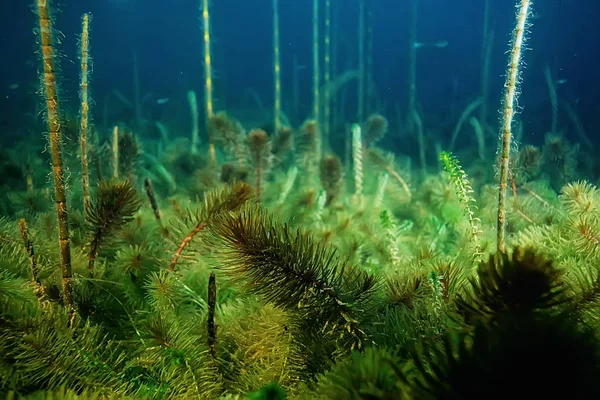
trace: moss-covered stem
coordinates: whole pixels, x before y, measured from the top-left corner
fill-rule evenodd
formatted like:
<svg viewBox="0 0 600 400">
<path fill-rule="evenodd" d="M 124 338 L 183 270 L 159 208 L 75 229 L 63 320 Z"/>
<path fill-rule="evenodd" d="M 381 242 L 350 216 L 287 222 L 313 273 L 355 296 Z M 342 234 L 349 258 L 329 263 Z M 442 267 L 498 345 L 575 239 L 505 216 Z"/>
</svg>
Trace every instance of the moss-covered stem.
<svg viewBox="0 0 600 400">
<path fill-rule="evenodd" d="M 24 246 L 30 260 L 30 266 L 33 284 L 34 286 L 34 293 L 41 301 L 43 294 L 42 286 L 38 276 L 38 269 L 33 246 L 25 219 L 21 218 L 18 222 L 18 226 L 24 243 Z"/>
<path fill-rule="evenodd" d="M 145 178 L 144 183 L 144 187 L 156 220 L 160 227 L 162 232 L 166 235 L 168 231 L 164 226 L 162 222 L 160 210 L 149 178 Z"/>
<path fill-rule="evenodd" d="M 82 170 L 82 183 L 84 206 L 84 210 L 88 210 L 90 202 L 89 179 L 89 174 L 87 150 L 87 135 L 89 127 L 89 103 L 88 99 L 89 95 L 88 91 L 89 67 L 89 24 L 90 16 L 86 12 L 82 19 L 82 31 L 80 47 L 81 74 L 80 91 L 81 104 L 80 117 L 80 146 Z"/>
<path fill-rule="evenodd" d="M 119 176 L 119 133 L 118 126 L 115 126 L 113 129 L 112 147 L 112 151 L 113 161 L 112 159 L 113 167 L 113 176 L 116 180 Z"/>
<path fill-rule="evenodd" d="M 497 248 L 498 252 L 505 252 L 506 195 L 508 176 L 510 151 L 512 135 L 511 130 L 514 113 L 514 105 L 517 94 L 517 88 L 519 73 L 519 67 L 521 60 L 521 53 L 525 35 L 525 28 L 531 4 L 530 0 L 520 0 L 520 7 L 517 17 L 517 23 L 514 33 L 513 41 L 505 86 L 506 90 L 505 95 L 501 136 L 500 161 L 500 172 L 497 229 Z"/>
<path fill-rule="evenodd" d="M 209 277 L 208 288 L 208 299 L 207 303 L 208 305 L 207 328 L 207 343 L 211 354 L 215 359 L 216 355 L 215 351 L 216 337 L 215 310 L 216 306 L 216 280 L 215 273 L 212 271 Z"/>
<path fill-rule="evenodd" d="M 67 210 L 65 182 L 61 146 L 61 128 L 55 69 L 55 52 L 53 44 L 52 29 L 48 0 L 36 0 L 39 22 L 39 33 L 43 64 L 43 81 L 47 113 L 47 122 L 49 130 L 49 141 L 52 164 L 59 237 L 61 270 L 63 289 L 64 304 L 69 310 L 72 320 L 75 313 L 72 296 L 72 274 L 68 217 Z"/>
<path fill-rule="evenodd" d="M 207 128 L 209 143 L 209 160 L 212 167 L 216 166 L 216 156 L 215 152 L 214 139 L 210 129 L 208 129 L 208 122 L 213 114 L 213 90 L 212 71 L 211 48 L 210 23 L 209 4 L 209 0 L 202 0 L 202 4 L 201 8 L 202 12 L 203 34 L 204 52 L 205 82 L 205 105 Z"/>
</svg>

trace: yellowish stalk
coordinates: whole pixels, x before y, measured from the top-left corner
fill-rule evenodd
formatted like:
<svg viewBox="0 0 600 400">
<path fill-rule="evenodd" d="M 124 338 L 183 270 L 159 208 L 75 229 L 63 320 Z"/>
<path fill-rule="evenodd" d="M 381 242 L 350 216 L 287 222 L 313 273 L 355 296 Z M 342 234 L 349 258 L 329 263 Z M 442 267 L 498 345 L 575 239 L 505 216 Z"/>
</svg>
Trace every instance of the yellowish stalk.
<svg viewBox="0 0 600 400">
<path fill-rule="evenodd" d="M 46 101 L 47 121 L 49 132 L 49 139 L 55 194 L 60 250 L 60 257 L 64 304 L 69 310 L 71 323 L 75 315 L 72 294 L 72 274 L 69 230 L 64 173 L 61 144 L 61 128 L 55 68 L 56 53 L 54 47 L 52 24 L 49 8 L 48 0 L 36 0 L 39 23 L 39 33 L 43 65 L 43 87 Z"/>
<path fill-rule="evenodd" d="M 205 102 L 206 116 L 207 130 L 209 138 L 209 158 L 211 166 L 216 166 L 216 157 L 213 136 L 208 126 L 208 122 L 213 114 L 213 90 L 212 73 L 211 50 L 210 27 L 209 4 L 209 0 L 202 0 L 202 10 L 203 32 L 204 54 L 205 78 Z"/>
<path fill-rule="evenodd" d="M 89 173 L 87 151 L 87 135 L 89 128 L 89 95 L 88 91 L 89 69 L 89 28 L 90 16 L 86 12 L 82 19 L 82 31 L 80 47 L 81 69 L 80 98 L 81 96 L 80 146 L 82 170 L 82 180 L 84 208 L 87 212 L 90 203 L 89 180 Z"/>
<path fill-rule="evenodd" d="M 531 0 L 520 0 L 520 7 L 517 16 L 517 23 L 515 28 L 506 81 L 505 85 L 506 89 L 504 101 L 504 106 L 501 137 L 501 149 L 499 192 L 498 208 L 497 231 L 497 248 L 498 252 L 505 252 L 506 199 L 507 184 L 509 171 L 509 161 L 512 135 L 511 131 L 514 114 L 514 105 L 516 100 L 518 79 L 522 48 L 524 42 L 526 21 L 530 11 Z"/>
</svg>

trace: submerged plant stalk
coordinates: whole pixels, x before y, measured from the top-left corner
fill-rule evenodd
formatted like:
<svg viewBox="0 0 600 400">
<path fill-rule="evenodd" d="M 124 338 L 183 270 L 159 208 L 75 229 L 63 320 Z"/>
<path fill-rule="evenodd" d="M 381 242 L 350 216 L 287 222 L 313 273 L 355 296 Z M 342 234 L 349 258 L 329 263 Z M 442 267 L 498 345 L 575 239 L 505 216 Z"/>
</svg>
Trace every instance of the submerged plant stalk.
<svg viewBox="0 0 600 400">
<path fill-rule="evenodd" d="M 279 31 L 279 12 L 278 8 L 279 0 L 273 0 L 273 24 L 274 22 L 273 30 L 274 40 L 273 44 L 274 50 L 274 88 L 275 92 L 274 94 L 275 98 L 274 105 L 274 135 L 278 134 L 280 127 L 281 99 L 281 81 L 280 58 Z"/>
<path fill-rule="evenodd" d="M 80 134 L 80 144 L 82 171 L 82 182 L 84 205 L 84 210 L 88 209 L 90 201 L 89 182 L 89 174 L 87 150 L 87 135 L 89 128 L 89 96 L 88 92 L 89 68 L 89 27 L 90 17 L 87 13 L 83 15 L 82 21 L 81 50 L 80 56 L 81 60 L 81 80 L 80 87 L 81 109 Z"/>
<path fill-rule="evenodd" d="M 362 196 L 363 186 L 363 162 L 361 130 L 360 125 L 356 124 L 353 124 L 352 129 L 352 143 L 354 166 L 355 195 L 355 196 L 359 201 Z"/>
<path fill-rule="evenodd" d="M 212 271 L 209 277 L 208 290 L 208 301 L 207 334 L 207 340 L 210 352 L 214 359 L 216 356 L 215 350 L 216 338 L 215 312 L 216 302 L 216 282 L 215 273 Z"/>
<path fill-rule="evenodd" d="M 203 39 L 204 47 L 205 85 L 205 102 L 207 130 L 209 137 L 209 158 L 211 166 L 215 167 L 216 161 L 215 149 L 214 145 L 213 136 L 208 126 L 208 122 L 213 115 L 213 99 L 212 92 L 213 88 L 212 75 L 210 28 L 209 0 L 202 0 Z"/>
<path fill-rule="evenodd" d="M 25 249 L 27 253 L 30 260 L 30 266 L 34 288 L 34 293 L 41 301 L 42 297 L 42 286 L 38 276 L 38 271 L 37 262 L 35 256 L 33 244 L 30 237 L 27 224 L 24 218 L 21 218 L 18 222 L 18 226 L 24 243 Z"/>
<path fill-rule="evenodd" d="M 505 252 L 506 194 L 508 177 L 509 161 L 512 135 L 511 131 L 514 114 L 514 105 L 517 94 L 517 87 L 519 76 L 519 69 L 522 47 L 524 42 L 526 21 L 530 10 L 531 0 L 520 0 L 520 7 L 517 17 L 517 24 L 515 30 L 505 86 L 506 89 L 504 101 L 503 121 L 501 135 L 501 148 L 499 194 L 498 207 L 497 230 L 497 248 L 498 252 Z"/>
<path fill-rule="evenodd" d="M 198 114 L 198 110 L 196 93 L 190 90 L 188 93 L 188 99 L 192 120 L 191 148 L 191 153 L 196 155 L 198 145 L 199 137 Z"/>
<path fill-rule="evenodd" d="M 156 220 L 164 234 L 167 234 L 167 231 L 162 222 L 160 211 L 151 183 L 149 178 L 144 179 L 144 187 Z"/>
<path fill-rule="evenodd" d="M 324 142 L 329 149 L 329 142 L 331 118 L 331 88 L 330 84 L 331 76 L 331 0 L 325 0 L 325 30 L 324 43 L 325 47 L 324 52 L 324 105 L 323 133 Z"/>
<path fill-rule="evenodd" d="M 363 123 L 364 117 L 365 81 L 365 37 L 365 0 L 359 0 L 359 10 L 358 33 L 358 68 L 359 72 L 358 83 L 358 107 L 357 118 L 360 123 Z"/>
<path fill-rule="evenodd" d="M 319 56 L 320 52 L 319 47 L 319 0 L 313 0 L 313 115 L 318 127 L 320 124 L 320 92 L 319 88 L 320 82 L 320 67 Z M 315 157 L 318 161 L 320 159 L 321 151 L 321 138 L 317 136 L 317 149 Z"/>
<path fill-rule="evenodd" d="M 112 151 L 113 159 L 113 176 L 116 180 L 119 176 L 119 135 L 118 126 L 113 127 Z"/>
<path fill-rule="evenodd" d="M 61 133 L 60 116 L 55 69 L 55 51 L 53 45 L 52 28 L 48 0 L 37 0 L 37 8 L 40 28 L 39 32 L 43 63 L 43 81 L 47 113 L 47 122 L 49 130 L 49 140 L 52 163 L 59 236 L 61 268 L 64 303 L 69 310 L 72 320 L 75 313 L 72 296 L 72 276 L 69 231 L 64 174 L 61 145 Z"/>
</svg>

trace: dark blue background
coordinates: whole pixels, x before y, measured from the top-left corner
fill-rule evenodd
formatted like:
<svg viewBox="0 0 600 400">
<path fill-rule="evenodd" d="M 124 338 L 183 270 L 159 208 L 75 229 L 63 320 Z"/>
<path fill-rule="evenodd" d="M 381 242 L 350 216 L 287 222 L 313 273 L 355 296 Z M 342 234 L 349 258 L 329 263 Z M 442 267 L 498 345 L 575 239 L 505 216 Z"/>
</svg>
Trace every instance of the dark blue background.
<svg viewBox="0 0 600 400">
<path fill-rule="evenodd" d="M 158 97 L 169 97 L 185 106 L 185 92 L 191 88 L 202 94 L 202 35 L 200 27 L 199 0 L 62 0 L 53 2 L 57 9 L 54 27 L 64 35 L 60 42 L 62 98 L 76 113 L 78 72 L 77 43 L 82 12 L 93 13 L 91 43 L 94 62 L 92 94 L 97 103 L 95 110 L 98 116 L 105 91 L 116 88 L 132 98 L 132 52 L 135 47 L 139 56 L 142 94 L 152 92 Z M 550 123 L 548 94 L 543 75 L 544 64 L 548 63 L 567 83 L 558 87 L 561 98 L 576 102 L 589 136 L 595 137 L 596 116 L 600 110 L 596 96 L 600 89 L 600 79 L 597 50 L 600 43 L 599 13 L 600 5 L 596 0 L 539 0 L 534 2 L 535 17 L 529 38 L 522 94 L 519 102 L 528 135 L 541 140 Z M 458 85 L 461 105 L 479 94 L 479 79 L 483 0 L 421 0 L 418 27 L 418 39 L 427 43 L 446 39 L 450 44 L 446 49 L 423 49 L 419 51 L 418 74 L 418 96 L 428 118 L 434 119 L 448 111 L 453 79 Z M 270 0 L 212 0 L 212 28 L 217 97 L 226 99 L 227 107 L 241 107 L 246 88 L 254 88 L 268 107 L 272 101 L 272 9 Z M 3 129 L 13 129 L 12 118 L 30 105 L 21 98 L 35 91 L 39 62 L 34 31 L 36 20 L 29 1 L 3 1 L 0 7 L 0 118 Z M 408 0 L 373 0 L 374 44 L 374 74 L 380 94 L 388 104 L 405 103 L 406 89 L 409 4 Z M 310 108 L 312 49 L 312 0 L 280 0 L 281 40 L 284 96 L 291 97 L 291 65 L 294 52 L 307 68 L 302 71 L 302 99 L 307 114 Z M 495 37 L 491 75 L 492 104 L 499 107 L 511 30 L 514 26 L 515 2 L 510 0 L 492 0 Z M 350 45 L 349 52 L 340 47 L 340 67 L 356 57 L 357 0 L 331 0 L 339 4 L 340 38 Z M 7 86 L 19 82 L 20 89 L 11 91 Z"/>
</svg>

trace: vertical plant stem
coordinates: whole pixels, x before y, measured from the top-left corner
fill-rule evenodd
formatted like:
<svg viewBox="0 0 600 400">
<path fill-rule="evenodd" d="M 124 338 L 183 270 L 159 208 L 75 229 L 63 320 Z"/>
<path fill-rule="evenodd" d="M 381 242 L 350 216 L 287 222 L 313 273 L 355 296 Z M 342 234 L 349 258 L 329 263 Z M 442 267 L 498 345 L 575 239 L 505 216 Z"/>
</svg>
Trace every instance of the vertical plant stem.
<svg viewBox="0 0 600 400">
<path fill-rule="evenodd" d="M 331 74 L 331 0 L 325 0 L 325 28 L 324 43 L 325 47 L 324 52 L 324 97 L 323 136 L 323 141 L 326 147 L 329 148 L 330 125 L 331 121 L 331 90 L 330 86 Z"/>
<path fill-rule="evenodd" d="M 55 69 L 55 51 L 53 46 L 52 27 L 49 9 L 48 0 L 37 0 L 37 8 L 39 20 L 39 32 L 41 49 L 43 60 L 43 81 L 47 113 L 47 122 L 49 130 L 49 140 L 52 164 L 59 235 L 61 269 L 64 303 L 69 310 L 71 323 L 75 314 L 72 296 L 72 276 L 69 231 L 64 174 L 61 145 L 61 133 L 60 116 Z"/>
<path fill-rule="evenodd" d="M 319 0 L 313 0 L 313 114 L 314 118 L 317 123 L 317 126 L 320 126 L 320 91 L 319 87 L 320 83 L 320 61 L 319 56 L 320 52 L 319 39 Z M 319 161 L 321 157 L 321 147 L 320 128 L 317 137 L 317 149 L 315 157 Z"/>
<path fill-rule="evenodd" d="M 118 126 L 113 127 L 112 151 L 113 159 L 113 177 L 118 179 L 119 175 L 119 135 Z"/>
<path fill-rule="evenodd" d="M 274 62 L 274 135 L 278 134 L 280 127 L 281 101 L 281 82 L 280 59 L 279 30 L 279 12 L 278 8 L 279 0 L 273 0 L 273 40 Z"/>
<path fill-rule="evenodd" d="M 355 197 L 360 203 L 362 199 L 363 185 L 363 153 L 361 133 L 361 128 L 359 124 L 353 124 L 352 129 L 352 146 L 353 152 L 355 187 Z"/>
<path fill-rule="evenodd" d="M 417 29 L 418 7 L 418 0 L 411 0 L 410 34 L 409 45 L 408 89 L 408 114 L 409 130 L 413 131 L 415 121 L 412 117 L 416 111 L 416 63 L 417 65 L 416 58 L 417 57 L 415 44 L 417 41 Z"/>
<path fill-rule="evenodd" d="M 166 235 L 168 234 L 168 230 L 164 226 L 162 222 L 160 211 L 153 189 L 149 178 L 145 178 L 144 183 L 144 187 L 156 220 L 160 227 L 162 232 Z"/>
<path fill-rule="evenodd" d="M 191 153 L 196 155 L 199 139 L 199 120 L 198 109 L 196 93 L 190 90 L 188 93 L 188 102 L 190 107 L 190 111 L 192 119 L 191 147 Z"/>
<path fill-rule="evenodd" d="M 212 71 L 211 50 L 210 27 L 209 0 L 202 0 L 202 12 L 203 32 L 204 54 L 205 78 L 205 98 L 206 120 L 207 130 L 209 138 L 209 155 L 210 165 L 215 168 L 216 165 L 216 156 L 212 133 L 209 127 L 209 121 L 213 114 L 213 92 Z"/>
<path fill-rule="evenodd" d="M 215 316 L 216 300 L 216 278 L 214 272 L 211 272 L 209 279 L 208 288 L 208 306 L 207 329 L 207 337 L 209 349 L 211 354 L 213 358 L 217 355 L 215 354 L 216 334 Z"/>
<path fill-rule="evenodd" d="M 365 93 L 366 97 L 365 102 L 365 107 L 364 111 L 366 115 L 369 115 L 371 108 L 371 101 L 375 98 L 374 94 L 373 65 L 373 0 L 366 0 L 366 42 L 366 64 L 365 71 L 366 89 Z"/>
<path fill-rule="evenodd" d="M 38 298 L 38 299 L 42 300 L 43 292 L 41 283 L 38 277 L 38 271 L 37 262 L 35 257 L 33 244 L 30 237 L 27 224 L 25 219 L 21 218 L 18 222 L 19 229 L 24 243 L 25 249 L 29 257 L 30 261 L 30 266 L 33 284 L 34 286 L 34 293 Z"/>
<path fill-rule="evenodd" d="M 84 206 L 84 210 L 87 212 L 90 203 L 89 180 L 89 174 L 87 150 L 87 135 L 89 128 L 89 104 L 88 100 L 89 60 L 89 24 L 90 16 L 86 12 L 82 19 L 82 31 L 80 48 L 81 70 L 80 95 L 81 101 L 80 144 L 82 171 L 82 182 Z"/>
<path fill-rule="evenodd" d="M 511 142 L 512 137 L 511 130 L 514 113 L 514 105 L 516 98 L 522 47 L 524 42 L 526 22 L 530 7 L 530 0 L 520 0 L 520 7 L 517 16 L 517 23 L 514 33 L 505 86 L 506 89 L 504 101 L 503 119 L 501 135 L 501 148 L 500 171 L 497 229 L 497 251 L 503 253 L 505 250 L 506 196 Z"/>
<path fill-rule="evenodd" d="M 358 69 L 359 73 L 358 80 L 358 102 L 357 119 L 361 125 L 364 121 L 364 117 L 365 83 L 365 3 L 364 5 L 365 0 L 359 0 L 359 10 L 358 33 Z"/>
</svg>

